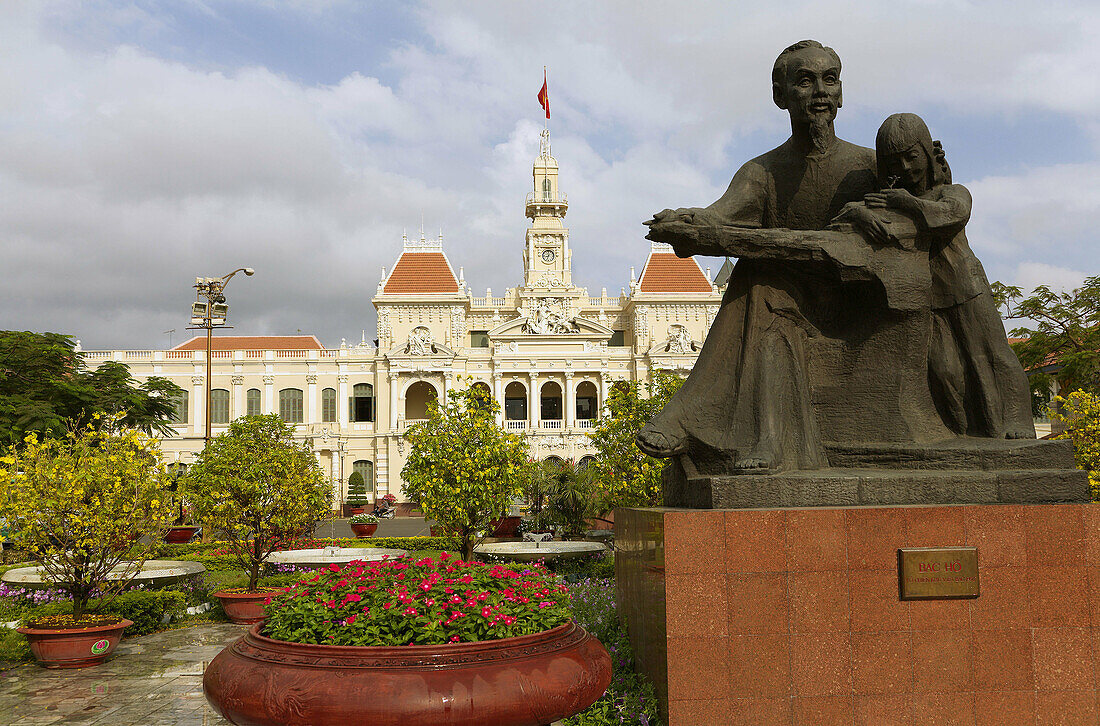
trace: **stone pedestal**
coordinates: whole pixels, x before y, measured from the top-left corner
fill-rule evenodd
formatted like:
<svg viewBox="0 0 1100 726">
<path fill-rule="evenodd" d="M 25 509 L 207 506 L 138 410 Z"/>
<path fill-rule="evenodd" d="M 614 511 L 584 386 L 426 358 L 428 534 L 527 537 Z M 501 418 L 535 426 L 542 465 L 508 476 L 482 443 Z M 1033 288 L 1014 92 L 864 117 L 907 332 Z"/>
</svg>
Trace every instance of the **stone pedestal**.
<svg viewBox="0 0 1100 726">
<path fill-rule="evenodd" d="M 616 515 L 618 596 L 640 668 L 655 684 L 670 726 L 830 724 L 1100 724 L 1100 506 L 1087 504 L 841 507 L 786 509 L 679 510 L 662 508 L 619 510 Z M 974 546 L 978 551 L 980 596 L 971 600 L 901 601 L 898 594 L 897 551 L 901 547 Z"/>
</svg>

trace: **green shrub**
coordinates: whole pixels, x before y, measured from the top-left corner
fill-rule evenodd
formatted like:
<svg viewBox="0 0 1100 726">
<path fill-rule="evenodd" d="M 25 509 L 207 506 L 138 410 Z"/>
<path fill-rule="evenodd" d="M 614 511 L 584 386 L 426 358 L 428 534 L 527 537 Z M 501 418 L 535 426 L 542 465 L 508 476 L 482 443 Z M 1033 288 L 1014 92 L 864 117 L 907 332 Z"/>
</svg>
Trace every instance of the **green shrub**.
<svg viewBox="0 0 1100 726">
<path fill-rule="evenodd" d="M 346 503 L 351 506 L 364 506 L 369 503 L 366 488 L 365 481 L 362 475 L 359 471 L 353 471 L 348 480 L 348 491 Z"/>
<path fill-rule="evenodd" d="M 174 618 L 182 615 L 186 607 L 186 598 L 183 593 L 175 590 L 130 590 L 119 595 L 113 600 L 102 607 L 103 612 L 108 612 L 133 621 L 134 625 L 128 626 L 125 632 L 126 637 L 133 637 L 154 632 L 161 628 L 163 619 L 166 614 Z M 72 612 L 72 602 L 56 602 L 43 605 L 24 615 L 24 622 L 49 615 L 67 614 Z M 92 600 L 89 604 L 90 611 L 99 611 L 102 601 Z"/>
<path fill-rule="evenodd" d="M 0 626 L 0 668 L 6 663 L 17 663 L 30 659 L 31 655 L 26 638 L 12 629 Z"/>
</svg>

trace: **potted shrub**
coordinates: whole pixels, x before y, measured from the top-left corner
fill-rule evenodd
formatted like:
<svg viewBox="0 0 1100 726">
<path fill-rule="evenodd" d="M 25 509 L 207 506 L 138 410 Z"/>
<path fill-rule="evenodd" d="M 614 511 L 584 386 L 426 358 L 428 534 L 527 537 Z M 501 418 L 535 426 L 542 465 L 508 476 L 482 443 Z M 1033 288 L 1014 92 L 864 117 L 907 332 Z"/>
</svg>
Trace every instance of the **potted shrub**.
<svg viewBox="0 0 1100 726">
<path fill-rule="evenodd" d="M 130 621 L 106 611 L 112 601 L 133 578 L 153 553 L 154 541 L 140 542 L 141 535 L 151 534 L 156 541 L 170 514 L 161 490 L 168 480 L 168 469 L 161 461 L 158 443 L 139 431 L 114 428 L 121 418 L 96 416 L 87 428 L 68 430 L 63 438 L 41 438 L 34 432 L 0 459 L 0 518 L 12 523 L 16 545 L 36 555 L 43 578 L 68 594 L 72 601 L 72 612 L 28 620 L 17 631 L 25 635 L 39 664 L 53 668 L 74 668 L 98 664 L 113 652 Z M 89 600 L 96 598 L 98 612 L 89 612 Z"/>
<path fill-rule="evenodd" d="M 364 512 L 369 501 L 367 495 L 365 481 L 362 475 L 359 471 L 355 471 L 348 477 L 348 494 L 345 505 L 346 516 L 353 516 Z"/>
<path fill-rule="evenodd" d="M 330 491 L 314 456 L 306 445 L 292 440 L 294 428 L 275 415 L 241 417 L 231 422 L 228 430 L 214 438 L 198 456 L 185 478 L 184 492 L 201 521 L 212 531 L 221 533 L 230 552 L 250 575 L 247 587 L 214 592 L 232 622 L 253 623 L 263 619 L 263 601 L 270 589 L 260 588 L 259 580 L 263 562 L 286 539 L 311 530 L 316 521 L 330 512 Z"/>
<path fill-rule="evenodd" d="M 571 619 L 568 590 L 543 568 L 463 562 L 443 553 L 439 558 L 411 559 L 329 566 L 272 597 L 268 618 L 214 658 L 204 674 L 204 693 L 216 711 L 232 723 L 368 723 L 374 726 L 532 726 L 550 723 L 584 710 L 604 693 L 610 683 L 612 662 L 604 646 Z"/>
<path fill-rule="evenodd" d="M 170 466 L 172 473 L 171 484 L 165 489 L 170 493 L 172 501 L 172 509 L 174 516 L 171 525 L 166 528 L 163 538 L 164 542 L 170 544 L 180 544 L 190 542 L 196 535 L 201 527 L 190 523 L 190 510 L 185 500 L 181 495 L 181 488 L 180 481 L 183 471 L 177 464 L 174 468 Z"/>
<path fill-rule="evenodd" d="M 349 521 L 350 526 L 357 537 L 364 538 L 373 536 L 377 529 L 378 525 L 378 519 L 372 514 L 361 513 L 353 516 Z"/>
</svg>

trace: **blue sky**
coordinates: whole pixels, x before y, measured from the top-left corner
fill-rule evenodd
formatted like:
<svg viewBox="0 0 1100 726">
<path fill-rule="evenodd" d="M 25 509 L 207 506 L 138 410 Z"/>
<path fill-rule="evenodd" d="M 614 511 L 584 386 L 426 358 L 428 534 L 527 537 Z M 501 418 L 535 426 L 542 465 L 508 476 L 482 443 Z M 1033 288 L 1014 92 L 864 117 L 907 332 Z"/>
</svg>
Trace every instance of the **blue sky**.
<svg viewBox="0 0 1100 726">
<path fill-rule="evenodd" d="M 957 181 L 970 187 L 976 202 L 967 235 L 991 278 L 1021 285 L 1073 286 L 1100 272 L 1094 231 L 1100 224 L 1100 85 L 1096 82 L 1100 12 L 1091 2 L 1029 3 L 944 0 L 784 3 L 782 9 L 749 2 L 363 2 L 350 0 L 113 2 L 54 0 L 0 4 L 0 141 L 0 269 L 11 272 L 0 294 L 0 327 L 71 332 L 89 349 L 160 347 L 183 335 L 193 279 L 249 264 L 258 272 L 229 289 L 236 334 L 315 332 L 328 346 L 374 334 L 371 300 L 382 268 L 397 259 L 402 231 L 443 232 L 446 252 L 477 294 L 516 285 L 522 277 L 523 205 L 542 121 L 535 95 L 549 65 L 554 150 L 571 204 L 568 217 L 576 283 L 616 293 L 649 251 L 640 222 L 662 207 L 704 205 L 716 199 L 739 164 L 783 142 L 789 130 L 785 114 L 771 105 L 768 73 L 777 52 L 789 43 L 811 36 L 835 48 L 844 60 L 845 105 L 836 124 L 840 136 L 870 146 L 881 119 L 899 110 L 920 113 L 946 148 Z"/>
</svg>

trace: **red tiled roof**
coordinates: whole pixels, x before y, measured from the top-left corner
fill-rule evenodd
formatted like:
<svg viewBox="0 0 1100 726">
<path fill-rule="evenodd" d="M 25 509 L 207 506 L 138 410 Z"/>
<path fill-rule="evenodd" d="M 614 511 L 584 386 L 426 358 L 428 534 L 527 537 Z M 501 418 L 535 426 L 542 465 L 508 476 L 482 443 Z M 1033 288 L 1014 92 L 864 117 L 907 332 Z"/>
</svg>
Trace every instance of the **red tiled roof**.
<svg viewBox="0 0 1100 726">
<path fill-rule="evenodd" d="M 323 348 L 319 340 L 312 335 L 276 336 L 219 336 L 215 335 L 212 339 L 212 350 L 222 351 L 229 350 L 319 350 Z M 204 335 L 195 337 L 177 346 L 172 350 L 206 350 L 206 339 Z"/>
<path fill-rule="evenodd" d="M 383 292 L 387 294 L 454 293 L 459 293 L 458 283 L 443 252 L 403 252 L 386 281 Z"/>
<path fill-rule="evenodd" d="M 670 252 L 651 252 L 641 277 L 639 288 L 640 292 L 697 293 L 709 293 L 713 289 L 698 264 L 693 258 L 681 258 Z"/>
</svg>

